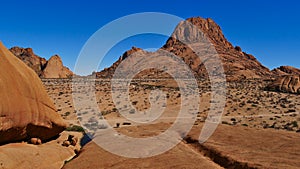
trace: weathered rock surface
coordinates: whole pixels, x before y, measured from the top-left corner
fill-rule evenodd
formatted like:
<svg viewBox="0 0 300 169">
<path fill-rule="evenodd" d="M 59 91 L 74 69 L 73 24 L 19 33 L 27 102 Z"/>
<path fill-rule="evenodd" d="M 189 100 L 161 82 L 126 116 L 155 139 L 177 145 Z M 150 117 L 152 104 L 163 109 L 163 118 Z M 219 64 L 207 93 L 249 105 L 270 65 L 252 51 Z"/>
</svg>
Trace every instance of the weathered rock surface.
<svg viewBox="0 0 300 169">
<path fill-rule="evenodd" d="M 20 59 L 27 65 L 31 68 L 40 76 L 41 76 L 45 65 L 47 61 L 45 58 L 42 58 L 34 54 L 32 49 L 30 48 L 24 48 L 14 47 L 10 49 L 11 52 Z"/>
<path fill-rule="evenodd" d="M 270 169 L 291 168 L 299 168 L 300 164 L 300 158 L 299 153 L 300 147 L 298 143 L 300 137 L 298 133 L 294 133 L 269 129 L 256 129 L 245 127 L 223 125 L 219 125 L 214 133 L 204 144 L 199 146 L 198 142 L 195 143 L 201 152 L 201 150 L 210 158 L 225 168 L 266 168 Z M 199 138 L 200 129 L 191 130 L 190 136 L 196 140 Z"/>
<path fill-rule="evenodd" d="M 272 82 L 265 88 L 268 90 L 280 92 L 287 92 L 289 93 L 300 94 L 300 83 L 299 78 L 300 80 L 300 75 L 284 75 L 280 77 L 279 77 L 273 82 Z"/>
<path fill-rule="evenodd" d="M 299 157 L 300 148 L 298 141 L 300 137 L 298 133 L 294 133 L 282 131 L 278 131 L 271 129 L 257 129 L 239 126 L 230 126 L 220 124 L 212 136 L 203 144 L 199 144 L 198 140 L 202 127 L 202 123 L 198 126 L 193 127 L 185 141 L 180 143 L 170 150 L 162 154 L 147 158 L 139 158 L 135 159 L 117 156 L 105 150 L 93 142 L 91 142 L 84 146 L 79 156 L 64 166 L 65 169 L 80 168 L 155 168 L 241 168 L 297 168 L 300 164 L 300 155 Z M 158 130 L 164 127 L 159 124 L 154 125 L 140 126 L 138 130 L 135 126 L 121 128 L 122 134 L 135 133 L 135 136 L 140 132 L 149 130 L 154 136 L 161 131 Z M 150 150 L 146 147 L 140 151 L 146 152 Z"/>
<path fill-rule="evenodd" d="M 290 66 L 281 66 L 277 68 L 272 70 L 272 72 L 276 74 L 277 75 L 281 76 L 282 75 L 300 75 L 300 70 L 294 67 Z"/>
<path fill-rule="evenodd" d="M 30 144 L 22 143 L 15 143 L 11 144 L 0 146 L 0 167 L 7 169 L 29 169 L 33 168 L 48 169 L 57 169 L 61 168 L 66 160 L 70 160 L 75 154 L 72 150 L 57 144 L 47 145 L 38 145 L 40 146 Z"/>
<path fill-rule="evenodd" d="M 45 143 L 41 145 L 37 145 L 22 143 L 13 143 L 0 146 L 0 168 L 7 169 L 30 169 L 34 168 L 43 169 L 61 169 L 64 163 L 72 159 L 76 155 L 75 152 L 76 150 L 78 153 L 78 149 L 80 149 L 80 145 L 65 147 L 60 144 L 67 138 L 69 134 L 75 135 L 77 139 L 83 137 L 82 133 L 78 132 L 65 132 L 65 131 L 61 133 L 60 137 L 55 140 Z"/>
<path fill-rule="evenodd" d="M 43 71 L 42 77 L 49 78 L 66 78 L 71 77 L 73 73 L 67 68 L 65 66 L 64 67 L 61 59 L 58 55 L 54 55 L 48 60 Z"/>
<path fill-rule="evenodd" d="M 101 168 L 105 169 L 114 168 L 155 168 L 159 169 L 170 168 L 213 168 L 220 169 L 223 168 L 219 166 L 195 151 L 191 150 L 182 143 L 179 144 L 175 147 L 169 151 L 160 155 L 155 156 L 147 158 L 127 158 L 115 155 L 103 149 L 93 142 L 91 142 L 84 146 L 78 157 L 66 164 L 63 168 L 68 169 L 79 168 L 77 169 L 94 168 Z"/>
<path fill-rule="evenodd" d="M 61 116 L 57 113 L 54 105 L 47 94 L 39 78 L 33 70 L 16 57 L 0 43 L 0 89 L 1 93 L 0 100 L 0 144 L 33 138 L 40 138 L 42 141 L 47 140 L 57 135 L 64 130 L 66 125 Z"/>
<path fill-rule="evenodd" d="M 64 66 L 60 56 L 56 55 L 52 56 L 48 61 L 44 58 L 42 58 L 34 54 L 33 50 L 30 48 L 26 48 L 14 47 L 10 49 L 11 52 L 20 59 L 37 73 L 39 77 L 44 78 L 68 78 L 72 76 L 73 74 L 71 70 Z"/>
</svg>

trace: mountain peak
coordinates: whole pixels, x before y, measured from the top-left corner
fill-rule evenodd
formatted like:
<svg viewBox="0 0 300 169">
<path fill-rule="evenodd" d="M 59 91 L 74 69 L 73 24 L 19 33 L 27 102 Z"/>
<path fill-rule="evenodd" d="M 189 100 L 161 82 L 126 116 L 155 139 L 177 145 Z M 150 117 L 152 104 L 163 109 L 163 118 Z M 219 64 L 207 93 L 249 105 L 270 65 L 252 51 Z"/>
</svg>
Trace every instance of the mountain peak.
<svg viewBox="0 0 300 169">
<path fill-rule="evenodd" d="M 67 78 L 71 76 L 73 74 L 67 67 L 63 66 L 63 64 L 60 56 L 58 55 L 54 55 L 47 61 L 46 59 L 39 56 L 35 54 L 34 53 L 32 48 L 25 48 L 19 47 L 15 46 L 17 47 L 12 47 L 10 50 L 13 54 L 21 60 L 28 66 L 34 70 L 38 75 L 39 77 L 44 78 Z"/>
<path fill-rule="evenodd" d="M 64 66 L 62 61 L 59 55 L 53 55 L 47 62 L 47 63 L 44 70 L 43 71 L 43 76 L 49 78 L 67 78 L 73 75 L 73 74 L 68 68 Z"/>
<path fill-rule="evenodd" d="M 48 61 L 49 62 L 57 62 L 59 64 L 63 65 L 61 57 L 58 55 L 53 55 L 53 57 L 52 55 Z"/>
<path fill-rule="evenodd" d="M 182 59 L 191 69 L 196 77 L 200 77 L 207 78 L 208 74 L 207 70 L 203 64 L 209 60 L 201 60 L 197 54 L 188 45 L 195 45 L 199 44 L 213 46 L 221 61 L 226 75 L 227 80 L 236 80 L 260 78 L 271 78 L 272 72 L 268 68 L 264 67 L 261 63 L 257 61 L 255 57 L 242 51 L 241 47 L 238 46 L 234 47 L 225 37 L 219 25 L 210 18 L 205 19 L 200 17 L 193 17 L 179 23 L 171 36 L 164 45 L 161 49 L 174 54 Z M 135 52 L 142 50 L 142 49 L 134 47 L 133 48 L 124 53 L 113 65 L 109 67 L 98 73 L 97 72 L 97 77 L 108 78 L 112 77 L 116 69 L 121 62 L 122 61 Z M 213 61 L 208 61 L 210 62 L 214 65 Z"/>
<path fill-rule="evenodd" d="M 208 39 L 215 47 L 228 49 L 232 49 L 234 48 L 232 44 L 226 39 L 220 27 L 215 21 L 210 18 L 205 19 L 200 17 L 193 17 L 186 19 L 186 20 L 179 23 L 173 34 L 173 38 L 175 34 L 175 36 L 178 39 L 195 38 L 193 39 L 189 39 L 189 41 L 193 41 L 197 42 L 202 38 L 204 33 L 204 37 Z M 196 31 L 195 28 L 199 28 Z M 202 34 L 198 35 L 196 35 L 200 33 Z"/>
<path fill-rule="evenodd" d="M 142 51 L 142 49 L 137 47 L 133 46 L 130 50 L 126 51 L 121 57 L 120 59 L 123 60 L 125 59 L 132 54 L 139 51 Z"/>
</svg>

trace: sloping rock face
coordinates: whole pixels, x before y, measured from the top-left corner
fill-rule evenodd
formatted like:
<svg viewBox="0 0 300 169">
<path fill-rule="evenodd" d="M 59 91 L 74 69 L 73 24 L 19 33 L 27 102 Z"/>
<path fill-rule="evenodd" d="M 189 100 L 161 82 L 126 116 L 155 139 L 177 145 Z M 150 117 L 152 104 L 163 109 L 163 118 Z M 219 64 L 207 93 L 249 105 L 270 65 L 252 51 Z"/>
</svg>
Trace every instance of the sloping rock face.
<svg viewBox="0 0 300 169">
<path fill-rule="evenodd" d="M 283 75 L 300 75 L 300 70 L 294 67 L 290 66 L 281 66 L 277 68 L 272 70 L 273 73 L 280 76 Z"/>
<path fill-rule="evenodd" d="M 54 55 L 48 60 L 43 71 L 42 77 L 49 78 L 66 78 L 71 77 L 73 73 L 68 69 L 69 68 L 64 67 L 61 59 L 58 55 Z"/>
<path fill-rule="evenodd" d="M 66 124 L 56 111 L 56 108 L 48 96 L 39 78 L 33 70 L 16 57 L 0 43 L 0 89 L 1 93 L 0 98 L 0 144 L 22 140 L 34 137 L 43 140 L 47 140 L 57 135 L 66 128 Z"/>
<path fill-rule="evenodd" d="M 48 169 L 60 169 L 64 165 L 65 161 L 69 160 L 76 154 L 72 150 L 68 148 L 64 148 L 63 146 L 56 144 L 47 145 L 43 145 L 37 146 L 24 143 L 11 143 L 13 144 L 8 144 L 0 147 L 0 157 L 1 167 L 8 169 L 29 169 L 33 168 Z"/>
<path fill-rule="evenodd" d="M 83 134 L 79 132 L 69 132 L 63 131 L 57 139 L 48 142 L 40 145 L 36 145 L 25 143 L 13 143 L 7 144 L 0 146 L 0 163 L 1 169 L 30 169 L 34 168 L 43 169 L 61 169 L 65 163 L 65 162 L 71 160 L 76 154 L 74 153 L 79 151 L 81 147 L 79 141 L 75 146 L 71 145 L 66 147 L 61 144 L 67 139 L 70 134 L 80 139 L 83 137 Z"/>
<path fill-rule="evenodd" d="M 242 51 L 241 47 L 234 47 L 224 36 L 220 27 L 211 19 L 205 19 L 198 17 L 196 18 L 191 18 L 179 23 L 172 35 L 161 49 L 172 53 L 181 58 L 191 69 L 196 77 L 207 78 L 208 74 L 204 64 L 203 63 L 210 59 L 205 60 L 201 60 L 191 48 L 187 45 L 178 40 L 178 39 L 190 42 L 189 45 L 193 45 L 201 42 L 203 38 L 207 39 L 210 44 L 215 48 L 215 51 L 218 55 L 222 63 L 227 80 L 240 80 L 245 79 L 266 78 L 270 78 L 273 74 L 268 68 L 264 67 L 261 63 L 257 61 L 255 57 Z M 127 58 L 128 54 L 142 50 L 138 48 L 132 48 L 132 49 L 124 53 L 122 57 L 110 67 L 98 73 L 97 72 L 97 77 L 105 77 L 110 78 L 114 72 L 116 68 L 121 62 Z M 214 65 L 213 61 L 211 61 L 210 65 Z M 200 29 L 202 33 L 198 33 Z"/>
<path fill-rule="evenodd" d="M 9 50 L 13 53 L 13 54 L 23 61 L 26 65 L 33 69 L 38 75 L 39 77 L 44 78 L 69 78 L 74 74 L 68 68 L 63 65 L 61 58 L 57 55 L 52 56 L 48 61 L 44 58 L 42 58 L 34 54 L 33 50 L 30 48 L 26 48 L 14 47 Z"/>
<path fill-rule="evenodd" d="M 266 90 L 268 90 L 280 92 L 286 92 L 296 94 L 300 94 L 300 76 L 298 75 L 283 75 L 285 76 L 278 77 L 275 81 L 270 83 L 266 88 Z"/>
</svg>

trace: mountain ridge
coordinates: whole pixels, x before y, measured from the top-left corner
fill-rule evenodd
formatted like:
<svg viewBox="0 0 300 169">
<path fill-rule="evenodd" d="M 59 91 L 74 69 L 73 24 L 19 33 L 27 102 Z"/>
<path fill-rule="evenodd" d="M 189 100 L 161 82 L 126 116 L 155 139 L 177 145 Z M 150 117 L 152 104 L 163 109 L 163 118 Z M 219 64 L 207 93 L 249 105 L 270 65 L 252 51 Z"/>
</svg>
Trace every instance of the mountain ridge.
<svg viewBox="0 0 300 169">
<path fill-rule="evenodd" d="M 186 40 L 192 42 L 191 44 L 195 43 L 202 38 L 207 38 L 211 44 L 215 49 L 223 65 L 224 71 L 226 75 L 227 80 L 240 80 L 244 79 L 267 78 L 271 78 L 275 74 L 266 67 L 259 62 L 253 55 L 243 52 L 241 47 L 237 46 L 233 46 L 226 38 L 223 33 L 220 26 L 211 19 L 209 18 L 205 19 L 200 17 L 193 17 L 179 23 L 171 36 L 167 41 L 160 49 L 161 49 L 174 54 L 182 59 L 191 69 L 194 73 L 195 77 L 203 78 L 207 78 L 208 76 L 207 72 L 203 63 L 207 61 L 203 61 L 199 60 L 197 56 L 193 50 L 185 44 L 181 43 L 178 39 L 182 40 Z M 121 62 L 125 60 L 131 54 L 138 51 L 143 50 L 134 46 L 133 48 L 127 51 L 115 62 L 109 67 L 101 71 L 96 73 L 97 78 L 111 78 L 113 75 L 115 70 Z M 195 30 L 195 27 L 200 30 L 202 31 Z M 194 25 L 192 26 L 185 26 L 187 25 Z"/>
</svg>

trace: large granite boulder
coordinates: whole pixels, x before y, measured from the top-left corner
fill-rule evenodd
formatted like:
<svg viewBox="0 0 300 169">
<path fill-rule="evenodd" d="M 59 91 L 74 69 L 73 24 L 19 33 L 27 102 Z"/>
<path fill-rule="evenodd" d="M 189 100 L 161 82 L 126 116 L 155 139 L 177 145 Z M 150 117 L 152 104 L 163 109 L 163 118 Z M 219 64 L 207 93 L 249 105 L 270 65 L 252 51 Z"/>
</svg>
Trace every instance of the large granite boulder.
<svg viewBox="0 0 300 169">
<path fill-rule="evenodd" d="M 23 62 L 16 57 L 0 42 L 0 93 L 1 91 L 0 100 L 0 144 L 22 140 L 28 139 L 33 137 L 42 139 L 42 141 L 47 140 L 57 135 L 66 128 L 66 124 L 57 112 L 53 103 L 50 99 L 45 90 L 37 74 Z"/>
</svg>

